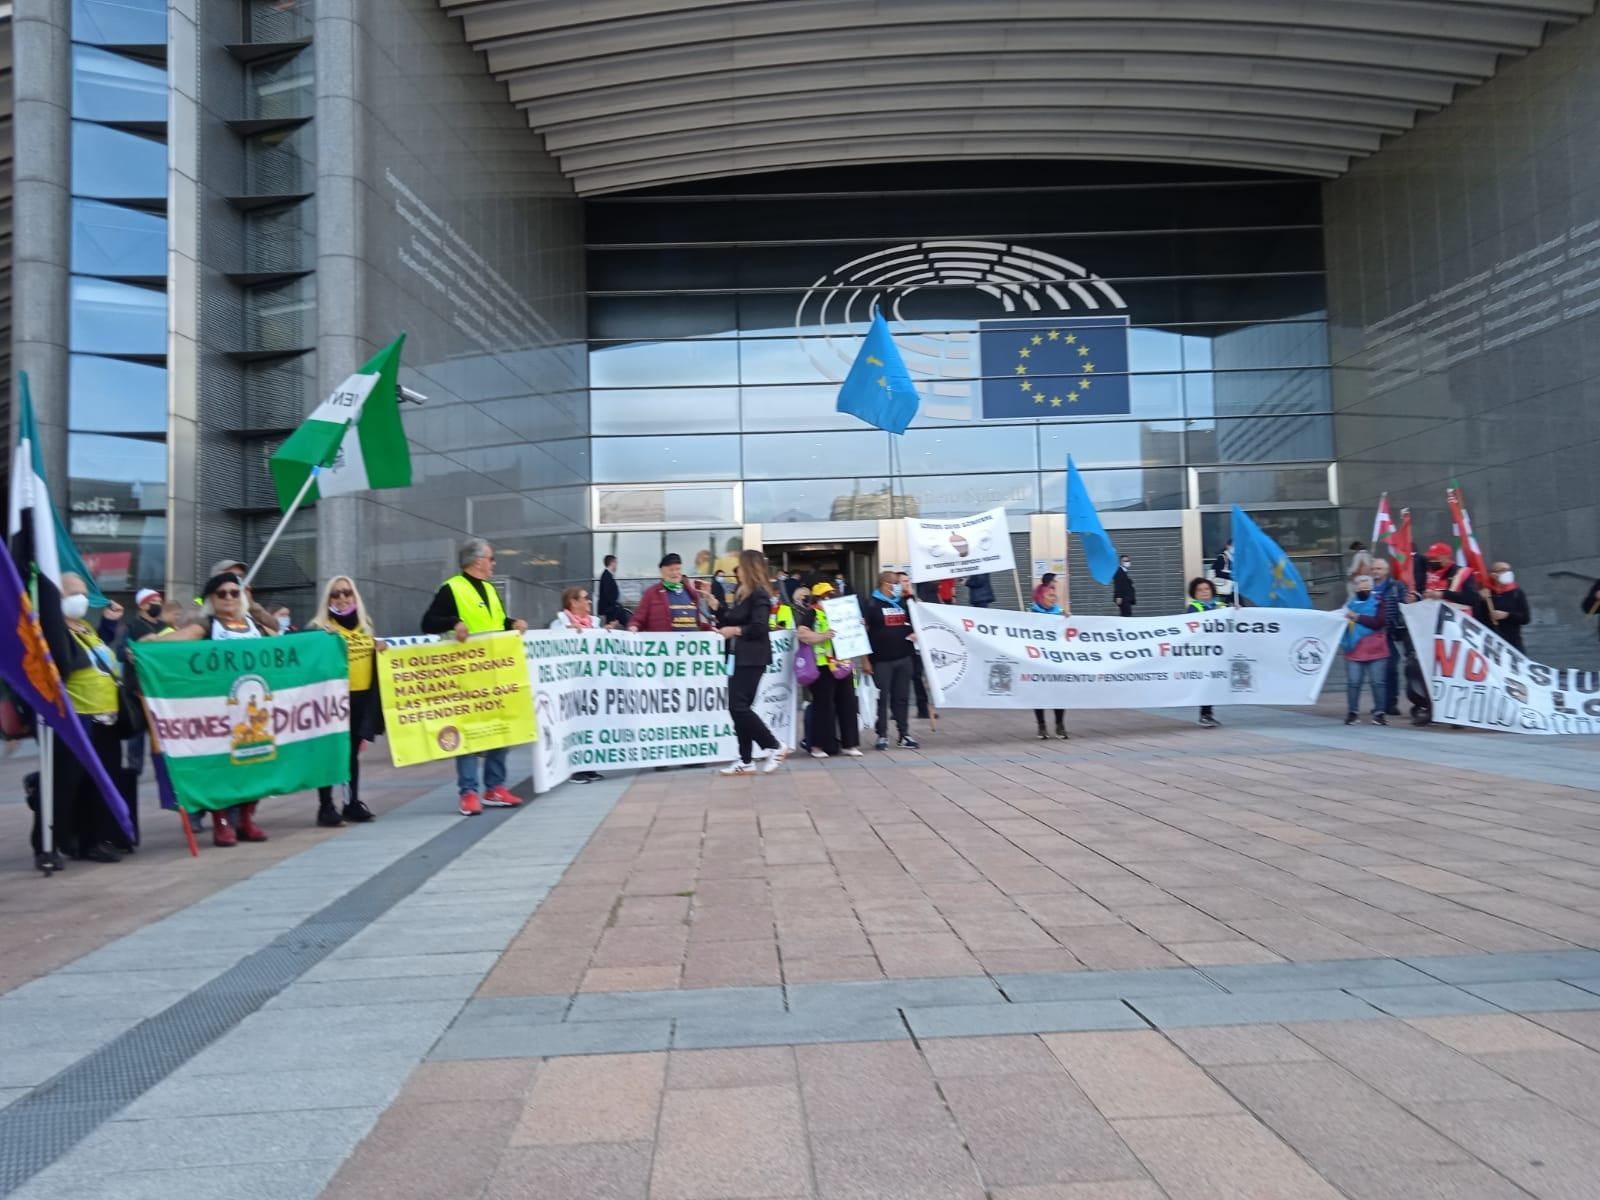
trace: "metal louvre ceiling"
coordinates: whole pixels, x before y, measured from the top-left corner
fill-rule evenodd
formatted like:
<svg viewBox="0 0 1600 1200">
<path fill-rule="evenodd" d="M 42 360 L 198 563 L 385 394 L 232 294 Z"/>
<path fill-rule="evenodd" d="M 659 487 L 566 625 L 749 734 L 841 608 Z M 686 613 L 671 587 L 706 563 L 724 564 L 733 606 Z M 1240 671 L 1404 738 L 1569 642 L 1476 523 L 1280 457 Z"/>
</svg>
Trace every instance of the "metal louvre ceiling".
<svg viewBox="0 0 1600 1200">
<path fill-rule="evenodd" d="M 1589 16 L 1596 0 L 848 0 L 440 0 L 557 158 L 581 194 L 598 194 L 720 176 L 872 161 L 1062 158 L 1192 162 L 1333 177 L 1466 87 L 1489 78 L 1503 55 L 1521 55 L 1540 45 L 1548 28 Z"/>
</svg>

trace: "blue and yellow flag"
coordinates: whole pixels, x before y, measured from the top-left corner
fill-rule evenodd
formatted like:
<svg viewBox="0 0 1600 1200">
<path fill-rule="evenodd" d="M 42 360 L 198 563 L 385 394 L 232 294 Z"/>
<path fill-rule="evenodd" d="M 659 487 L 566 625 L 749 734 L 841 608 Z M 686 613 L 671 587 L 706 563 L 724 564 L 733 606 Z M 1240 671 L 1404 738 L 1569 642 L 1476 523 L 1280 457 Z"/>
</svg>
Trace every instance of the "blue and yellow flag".
<svg viewBox="0 0 1600 1200">
<path fill-rule="evenodd" d="M 882 314 L 878 310 L 856 360 L 841 387 L 835 411 L 856 416 L 871 425 L 895 434 L 903 434 L 918 412 L 919 402 L 917 393 Z"/>
<path fill-rule="evenodd" d="M 1067 463 L 1066 501 L 1067 529 L 1080 535 L 1091 574 L 1102 585 L 1110 584 L 1118 568 L 1120 560 L 1070 454 Z"/>
<path fill-rule="evenodd" d="M 1231 511 L 1234 548 L 1232 574 L 1238 593 L 1256 606 L 1310 609 L 1313 605 L 1302 576 L 1283 550 L 1236 504 Z"/>
</svg>

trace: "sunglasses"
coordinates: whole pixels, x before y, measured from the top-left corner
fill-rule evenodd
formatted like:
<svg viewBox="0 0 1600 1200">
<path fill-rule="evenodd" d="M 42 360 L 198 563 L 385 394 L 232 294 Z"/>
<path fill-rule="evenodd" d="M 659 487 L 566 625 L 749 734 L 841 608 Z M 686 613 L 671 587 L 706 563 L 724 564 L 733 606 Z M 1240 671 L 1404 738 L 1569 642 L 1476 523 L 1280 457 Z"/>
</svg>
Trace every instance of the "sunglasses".
<svg viewBox="0 0 1600 1200">
<path fill-rule="evenodd" d="M 335 589 L 330 592 L 330 598 L 354 598 L 354 592 L 349 589 Z"/>
<path fill-rule="evenodd" d="M 225 599 L 230 599 L 241 598 L 242 592 L 238 589 L 220 589 L 213 593 L 216 598 Z"/>
</svg>

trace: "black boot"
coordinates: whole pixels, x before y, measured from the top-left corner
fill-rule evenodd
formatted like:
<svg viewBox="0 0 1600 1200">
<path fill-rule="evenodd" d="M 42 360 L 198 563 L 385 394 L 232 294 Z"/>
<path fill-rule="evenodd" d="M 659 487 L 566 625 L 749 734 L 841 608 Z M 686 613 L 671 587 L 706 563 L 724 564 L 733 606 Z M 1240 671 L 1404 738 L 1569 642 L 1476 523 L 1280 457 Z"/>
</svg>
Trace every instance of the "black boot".
<svg viewBox="0 0 1600 1200">
<path fill-rule="evenodd" d="M 1040 720 L 1037 727 L 1037 736 L 1039 740 L 1050 741 L 1050 735 L 1043 720 Z"/>
<path fill-rule="evenodd" d="M 316 819 L 317 825 L 323 827 L 337 827 L 343 824 L 344 820 L 332 802 L 331 797 L 325 798 L 319 797 L 319 807 Z"/>
<path fill-rule="evenodd" d="M 1058 722 L 1055 729 L 1055 736 L 1061 740 L 1070 740 L 1070 736 L 1063 722 Z"/>
</svg>

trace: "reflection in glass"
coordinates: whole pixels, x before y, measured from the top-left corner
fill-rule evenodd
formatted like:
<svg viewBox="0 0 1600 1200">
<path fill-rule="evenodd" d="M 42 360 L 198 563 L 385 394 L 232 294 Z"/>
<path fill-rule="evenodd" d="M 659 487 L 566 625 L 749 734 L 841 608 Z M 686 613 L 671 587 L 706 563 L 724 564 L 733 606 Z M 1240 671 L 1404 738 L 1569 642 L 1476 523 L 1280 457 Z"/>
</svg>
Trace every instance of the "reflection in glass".
<svg viewBox="0 0 1600 1200">
<path fill-rule="evenodd" d="M 1045 424 L 1038 427 L 1040 464 L 1046 469 L 1063 467 L 1070 453 L 1080 468 L 1181 465 L 1184 444 L 1183 424 L 1179 422 L 1122 421 L 1097 423 L 1086 422 Z"/>
<path fill-rule="evenodd" d="M 927 477 L 906 477 L 896 481 L 895 488 L 904 516 L 949 517 L 967 515 L 1000 506 L 1017 513 L 1039 512 L 1039 475 L 1031 472 L 1024 474 L 961 475 Z"/>
<path fill-rule="evenodd" d="M 111 199 L 164 199 L 167 193 L 167 150 L 165 142 L 87 122 L 74 121 L 72 127 L 72 190 L 75 195 Z"/>
<path fill-rule="evenodd" d="M 165 291 L 82 276 L 73 276 L 70 285 L 70 346 L 71 350 L 107 354 L 139 354 L 160 355 L 166 353 L 167 301 Z"/>
<path fill-rule="evenodd" d="M 78 431 L 112 433 L 164 433 L 167 423 L 167 373 L 165 368 L 85 354 L 72 354 L 70 358 L 69 407 L 70 428 Z"/>
<path fill-rule="evenodd" d="M 1209 422 L 1192 422 L 1187 437 L 1187 461 L 1192 464 L 1243 464 L 1330 459 L 1333 454 L 1332 417 L 1326 413 L 1278 417 L 1257 416 L 1219 419 Z"/>
<path fill-rule="evenodd" d="M 671 530 L 640 532 L 601 532 L 594 535 L 594 571 L 598 575 L 606 555 L 613 554 L 619 559 L 615 573 L 621 585 L 623 603 L 630 606 L 637 603 L 642 588 L 659 580 L 658 562 L 668 553 L 680 554 L 687 574 L 707 575 L 719 568 L 731 574 L 743 545 L 742 531 L 731 529 Z"/>
<path fill-rule="evenodd" d="M 837 412 L 836 405 L 839 388 L 834 385 L 744 387 L 739 390 L 743 429 L 747 432 L 843 429 L 861 429 L 861 423 L 858 418 Z"/>
<path fill-rule="evenodd" d="M 165 507 L 167 449 L 162 441 L 110 435 L 71 433 L 68 438 L 69 506 L 72 512 L 137 512 L 148 509 L 160 510 Z"/>
<path fill-rule="evenodd" d="M 739 438 L 735 435 L 705 435 L 697 437 L 677 436 L 629 438 L 594 438 L 593 443 L 593 480 L 598 483 L 664 482 L 735 479 L 740 477 Z"/>
<path fill-rule="evenodd" d="M 312 55 L 303 53 L 279 62 L 255 64 L 248 68 L 246 83 L 246 99 L 250 117 L 259 119 L 282 118 L 310 115 L 314 103 L 312 90 L 314 79 Z"/>
<path fill-rule="evenodd" d="M 688 390 L 636 388 L 628 389 L 594 390 L 590 394 L 590 429 L 595 434 L 692 433 L 704 432 L 725 433 L 737 429 L 739 418 L 739 390 L 735 388 L 709 388 Z"/>
<path fill-rule="evenodd" d="M 743 440 L 743 469 L 745 477 L 751 479 L 811 478 L 843 474 L 881 475 L 889 471 L 890 435 L 878 430 L 842 432 L 748 435 Z"/>
<path fill-rule="evenodd" d="M 1186 472 L 1179 468 L 1090 470 L 1080 472 L 1087 490 L 1098 511 L 1148 511 L 1185 508 Z M 1060 512 L 1065 504 L 1065 470 L 1043 473 L 1042 488 L 1044 511 Z"/>
<path fill-rule="evenodd" d="M 166 276 L 167 222 L 165 217 L 118 205 L 75 198 L 72 202 L 72 269 L 75 273 L 109 276 Z"/>
<path fill-rule="evenodd" d="M 955 427 L 947 425 L 911 429 L 895 443 L 895 465 L 899 472 L 907 474 L 1009 470 L 1034 470 L 1038 468 L 1035 427 L 1030 424 L 990 424 L 982 426 Z"/>
<path fill-rule="evenodd" d="M 101 589 L 113 593 L 129 593 L 146 586 L 160 589 L 165 586 L 165 559 L 166 523 L 163 515 L 128 516 L 124 514 L 75 511 L 68 514 L 69 528 L 75 544 Z"/>
<path fill-rule="evenodd" d="M 143 121 L 164 122 L 167 118 L 167 72 L 162 68 L 91 46 L 75 45 L 73 49 L 72 114 L 75 118 L 99 121 Z"/>
<path fill-rule="evenodd" d="M 592 387 L 672 387 L 735 384 L 739 381 L 739 343 L 732 340 L 715 341 L 648 342 L 594 349 L 590 355 L 590 382 Z"/>
<path fill-rule="evenodd" d="M 602 527 L 694 524 L 702 527 L 733 523 L 736 517 L 733 486 L 694 488 L 597 488 L 598 524 Z"/>
<path fill-rule="evenodd" d="M 809 479 L 781 481 L 747 481 L 744 485 L 745 520 L 749 522 L 778 524 L 802 522 L 887 519 L 902 514 L 899 506 L 892 506 L 888 480 L 879 478 Z"/>
<path fill-rule="evenodd" d="M 167 0 L 73 0 L 71 32 L 74 41 L 108 45 L 165 45 L 167 41 Z"/>
<path fill-rule="evenodd" d="M 1198 472 L 1199 503 L 1204 505 L 1237 504 L 1248 508 L 1252 505 L 1287 502 L 1325 502 L 1329 499 L 1328 468 L 1323 465 L 1308 467 L 1285 467 L 1231 470 L 1224 468 L 1202 469 Z"/>
</svg>

